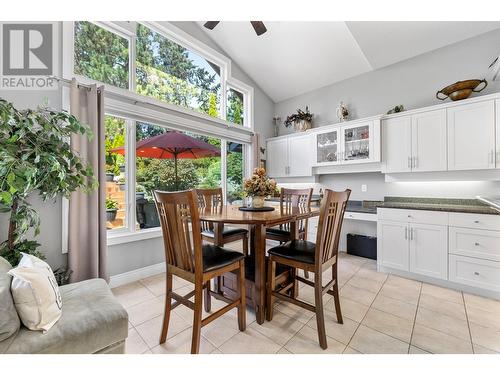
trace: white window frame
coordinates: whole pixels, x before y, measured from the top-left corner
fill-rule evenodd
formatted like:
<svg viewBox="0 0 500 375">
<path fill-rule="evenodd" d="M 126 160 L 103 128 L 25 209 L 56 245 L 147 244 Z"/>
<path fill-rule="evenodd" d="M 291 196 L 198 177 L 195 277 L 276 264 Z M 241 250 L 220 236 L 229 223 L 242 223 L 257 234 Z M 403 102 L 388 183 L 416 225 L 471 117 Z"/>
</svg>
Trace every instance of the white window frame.
<svg viewBox="0 0 500 375">
<path fill-rule="evenodd" d="M 226 96 L 226 103 L 227 101 L 227 90 L 233 89 L 243 94 L 244 101 L 243 102 L 243 107 L 244 114 L 243 123 L 243 127 L 247 127 L 254 130 L 253 113 L 254 104 L 253 106 L 254 91 L 253 87 L 250 86 L 235 78 L 231 78 L 227 80 Z"/>
<path fill-rule="evenodd" d="M 133 30 L 128 29 L 114 22 L 92 21 L 87 21 L 128 40 L 129 46 L 129 89 L 123 89 L 79 75 L 74 73 L 74 21 L 64 21 L 63 26 L 63 65 L 62 74 L 64 79 L 71 79 L 75 76 L 81 83 L 103 85 L 106 92 L 135 99 L 137 101 L 149 101 L 170 110 L 199 118 L 210 123 L 214 121 L 223 124 L 230 129 L 240 128 L 251 134 L 254 130 L 253 115 L 253 87 L 250 86 L 231 76 L 231 66 L 232 62 L 229 58 L 203 43 L 177 27 L 168 22 L 139 22 L 143 25 L 178 44 L 198 54 L 202 57 L 218 65 L 221 70 L 221 102 L 220 117 L 216 118 L 187 108 L 161 101 L 157 99 L 135 93 L 136 55 L 136 40 L 135 22 Z M 226 120 L 227 106 L 227 86 L 229 86 L 243 93 L 246 100 L 244 104 L 245 119 L 244 126 L 233 124 Z"/>
</svg>

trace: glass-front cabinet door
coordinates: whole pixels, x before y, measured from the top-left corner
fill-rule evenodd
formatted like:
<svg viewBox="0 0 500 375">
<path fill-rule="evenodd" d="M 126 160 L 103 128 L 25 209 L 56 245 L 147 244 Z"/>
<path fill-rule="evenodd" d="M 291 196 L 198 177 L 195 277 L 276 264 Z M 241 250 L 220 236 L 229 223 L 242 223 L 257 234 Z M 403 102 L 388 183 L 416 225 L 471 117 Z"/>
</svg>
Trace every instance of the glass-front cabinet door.
<svg viewBox="0 0 500 375">
<path fill-rule="evenodd" d="M 370 123 L 359 124 L 351 126 L 344 126 L 341 128 L 342 140 L 342 163 L 348 163 L 365 162 L 370 161 L 373 157 L 373 122 L 368 122 Z"/>
<path fill-rule="evenodd" d="M 340 163 L 340 142 L 339 129 L 334 129 L 327 132 L 316 134 L 316 165 L 335 164 Z"/>
</svg>

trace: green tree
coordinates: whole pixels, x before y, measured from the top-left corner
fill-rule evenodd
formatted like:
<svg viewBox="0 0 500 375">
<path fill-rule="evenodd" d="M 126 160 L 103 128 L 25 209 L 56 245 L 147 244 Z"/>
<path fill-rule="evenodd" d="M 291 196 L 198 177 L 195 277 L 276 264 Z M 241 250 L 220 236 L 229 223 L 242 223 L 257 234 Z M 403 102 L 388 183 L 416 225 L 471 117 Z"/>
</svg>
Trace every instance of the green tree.
<svg viewBox="0 0 500 375">
<path fill-rule="evenodd" d="M 228 96 L 228 100 L 227 121 L 231 122 L 235 124 L 243 125 L 243 94 L 240 93 L 230 88 Z"/>
<path fill-rule="evenodd" d="M 90 22 L 84 21 L 75 21 L 74 38 L 74 55 L 75 63 L 74 67 L 75 73 L 102 82 L 107 83 L 120 88 L 128 88 L 129 65 L 128 42 L 127 40 Z"/>
</svg>

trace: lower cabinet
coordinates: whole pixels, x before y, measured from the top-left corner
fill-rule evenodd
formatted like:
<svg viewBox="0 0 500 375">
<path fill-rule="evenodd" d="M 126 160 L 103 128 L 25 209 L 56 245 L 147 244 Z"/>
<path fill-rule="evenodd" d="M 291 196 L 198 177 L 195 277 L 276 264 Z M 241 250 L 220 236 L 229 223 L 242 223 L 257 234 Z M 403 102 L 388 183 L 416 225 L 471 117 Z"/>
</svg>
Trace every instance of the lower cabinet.
<svg viewBox="0 0 500 375">
<path fill-rule="evenodd" d="M 450 254 L 450 274 L 449 280 L 456 283 L 463 284 L 493 291 L 500 292 L 500 262 L 496 262 L 482 259 Z"/>
<path fill-rule="evenodd" d="M 409 231 L 409 244 L 410 259 L 409 270 L 411 272 L 431 277 L 446 280 L 448 276 L 448 241 L 447 226 L 423 224 L 410 224 Z"/>
<path fill-rule="evenodd" d="M 391 221 L 379 221 L 377 224 L 377 255 L 378 263 L 382 266 L 401 270 L 405 271 L 409 271 L 409 251 L 408 228 L 408 224 L 406 223 Z"/>
<path fill-rule="evenodd" d="M 456 288 L 467 287 L 475 293 L 485 294 L 493 292 L 500 297 L 500 246 L 500 215 L 473 214 L 379 208 L 377 215 L 377 258 L 378 266 L 384 268 L 403 271 L 416 275 L 421 275 L 436 280 L 446 280 L 455 284 Z M 424 282 L 429 280 L 423 277 Z"/>
</svg>

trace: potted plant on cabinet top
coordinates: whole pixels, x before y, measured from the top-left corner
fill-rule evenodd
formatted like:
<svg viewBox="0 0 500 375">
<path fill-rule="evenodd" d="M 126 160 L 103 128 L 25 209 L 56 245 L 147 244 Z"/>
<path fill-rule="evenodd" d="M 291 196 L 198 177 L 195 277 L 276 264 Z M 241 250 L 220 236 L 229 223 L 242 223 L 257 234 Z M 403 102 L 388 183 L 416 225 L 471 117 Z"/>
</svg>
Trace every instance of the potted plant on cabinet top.
<svg viewBox="0 0 500 375">
<path fill-rule="evenodd" d="M 307 105 L 304 112 L 299 108 L 296 113 L 288 116 L 283 124 L 287 127 L 294 126 L 295 131 L 305 131 L 311 128 L 312 122 L 313 114 L 309 112 L 308 106 Z"/>
<path fill-rule="evenodd" d="M 73 116 L 65 112 L 58 112 L 43 108 L 32 110 L 17 110 L 12 104 L 0 98 L 0 213 L 10 213 L 7 241 L 0 243 L 0 255 L 16 267 L 21 257 L 21 252 L 32 254 L 43 259 L 45 258 L 38 248 L 40 244 L 33 240 L 26 239 L 29 230 L 34 228 L 34 236 L 38 236 L 40 229 L 40 219 L 38 213 L 30 204 L 29 197 L 37 191 L 43 201 L 54 199 L 60 195 L 67 197 L 76 190 L 93 191 L 98 185 L 90 166 L 71 150 L 70 144 L 64 140 L 75 134 L 84 135 L 91 139 L 92 133 L 89 127 L 81 123 Z M 58 275 L 58 282 L 67 279 L 70 271 L 59 269 L 54 272 Z"/>
<path fill-rule="evenodd" d="M 276 181 L 268 177 L 264 168 L 255 168 L 253 171 L 253 175 L 249 179 L 245 179 L 244 184 L 244 191 L 245 195 L 252 198 L 252 208 L 260 208 L 264 206 L 264 201 L 267 196 L 271 195 L 275 192 L 276 188 Z"/>
</svg>

